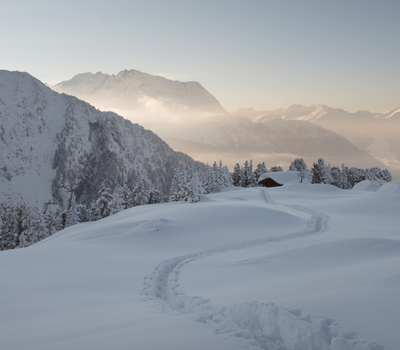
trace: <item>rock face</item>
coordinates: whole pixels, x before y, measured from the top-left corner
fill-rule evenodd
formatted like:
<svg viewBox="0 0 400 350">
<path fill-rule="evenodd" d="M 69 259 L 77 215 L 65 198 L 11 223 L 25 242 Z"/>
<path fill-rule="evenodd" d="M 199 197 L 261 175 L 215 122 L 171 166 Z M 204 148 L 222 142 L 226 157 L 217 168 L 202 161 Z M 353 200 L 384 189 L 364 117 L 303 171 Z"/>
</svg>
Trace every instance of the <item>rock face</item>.
<svg viewBox="0 0 400 350">
<path fill-rule="evenodd" d="M 27 73 L 0 71 L 0 192 L 3 202 L 26 202 L 30 204 L 51 202 L 56 203 L 62 207 L 67 204 L 72 192 L 76 194 L 78 201 L 85 203 L 93 200 L 103 182 L 110 188 L 124 184 L 133 185 L 138 178 L 144 178 L 148 186 L 167 193 L 174 168 L 179 164 L 193 165 L 194 161 L 189 157 L 173 150 L 154 133 L 111 112 L 102 112 L 85 102 L 71 96 L 55 92 Z"/>
<path fill-rule="evenodd" d="M 56 91 L 66 93 L 75 96 L 88 102 L 101 109 L 129 111 L 137 111 L 150 113 L 156 109 L 162 108 L 177 112 L 181 111 L 183 112 L 189 109 L 208 114 L 214 115 L 227 114 L 227 112 L 213 96 L 197 82 L 183 82 L 170 80 L 160 76 L 152 75 L 135 70 L 124 70 L 115 75 L 110 75 L 99 72 L 95 74 L 89 73 L 79 74 L 75 76 L 70 80 L 62 82 L 52 87 Z"/>
</svg>

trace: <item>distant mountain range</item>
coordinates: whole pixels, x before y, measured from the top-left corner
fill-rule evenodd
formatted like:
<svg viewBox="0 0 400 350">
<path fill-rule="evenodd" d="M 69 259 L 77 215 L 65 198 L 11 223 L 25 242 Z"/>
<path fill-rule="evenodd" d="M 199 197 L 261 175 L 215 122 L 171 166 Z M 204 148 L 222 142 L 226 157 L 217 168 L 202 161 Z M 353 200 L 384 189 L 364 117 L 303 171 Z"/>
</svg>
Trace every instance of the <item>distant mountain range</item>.
<svg viewBox="0 0 400 350">
<path fill-rule="evenodd" d="M 172 148 L 188 154 L 198 160 L 205 162 L 212 162 L 216 159 L 221 159 L 232 169 L 234 164 L 252 158 L 255 163 L 265 161 L 270 166 L 281 164 L 285 169 L 295 157 L 302 157 L 311 165 L 321 156 L 336 166 L 345 163 L 350 166 L 367 167 L 377 166 L 386 167 L 383 163 L 366 152 L 361 151 L 350 142 L 338 134 L 328 130 L 315 121 L 326 119 L 326 111 L 334 110 L 324 106 L 311 107 L 293 106 L 287 110 L 280 110 L 267 112 L 241 109 L 229 115 L 217 100 L 198 83 L 172 81 L 161 77 L 135 71 L 125 70 L 115 75 L 85 73 L 77 75 L 70 80 L 62 82 L 52 87 L 57 91 L 74 95 L 104 110 L 112 110 L 131 120 L 151 129 L 166 141 Z M 337 117 L 337 112 L 332 119 Z"/>
<path fill-rule="evenodd" d="M 148 186 L 167 193 L 174 168 L 178 165 L 199 166 L 186 153 L 201 161 L 210 163 L 220 159 L 232 169 L 236 162 L 242 163 L 246 159 L 253 159 L 254 164 L 265 161 L 267 166 L 280 165 L 286 168 L 295 157 L 303 157 L 310 167 L 320 156 L 333 165 L 344 163 L 349 166 L 368 167 L 385 165 L 338 134 L 318 125 L 341 118 L 340 126 L 357 125 L 362 122 L 367 125 L 368 120 L 375 128 L 375 134 L 371 131 L 365 138 L 365 145 L 375 145 L 379 131 L 377 125 L 392 125 L 393 140 L 398 140 L 398 111 L 386 114 L 372 114 L 365 111 L 355 115 L 323 106 L 305 107 L 293 106 L 289 109 L 263 113 L 252 110 L 241 110 L 229 115 L 216 99 L 197 83 L 182 83 L 134 71 L 124 71 L 115 76 L 108 76 L 101 73 L 78 75 L 71 81 L 58 84 L 56 89 L 69 88 L 69 94 L 73 91 L 72 87 L 91 96 L 98 95 L 122 109 L 137 104 L 137 95 L 151 104 L 140 104 L 141 110 L 131 111 L 130 118 L 137 117 L 146 119 L 155 126 L 155 130 L 172 147 L 179 152 L 174 151 L 156 134 L 112 112 L 102 112 L 75 97 L 57 93 L 27 73 L 0 71 L 0 191 L 2 202 L 55 203 L 65 207 L 73 191 L 81 202 L 89 202 L 94 199 L 102 183 L 112 187 L 127 183 L 131 185 L 139 178 L 145 179 Z M 391 149 L 393 142 L 388 149 L 396 155 L 399 148 Z M 357 139 L 359 146 L 363 139 Z M 352 125 L 349 120 L 357 120 Z"/>
<path fill-rule="evenodd" d="M 233 112 L 233 115 L 242 116 L 246 116 L 253 121 L 266 124 L 270 123 L 271 120 L 278 119 L 297 121 L 307 121 L 338 133 L 344 136 L 353 143 L 360 149 L 367 152 L 392 169 L 396 172 L 400 172 L 400 107 L 384 113 L 372 113 L 368 111 L 359 111 L 351 113 L 342 109 L 337 109 L 322 105 L 315 105 L 307 107 L 299 105 L 293 105 L 288 108 L 269 111 L 257 111 L 253 109 L 239 109 Z"/>
<path fill-rule="evenodd" d="M 400 107 L 391 111 L 383 113 L 372 113 L 368 111 L 363 111 L 361 110 L 354 113 L 351 113 L 342 109 L 333 108 L 323 105 L 313 105 L 308 107 L 300 105 L 292 105 L 286 109 L 280 109 L 268 111 L 257 111 L 252 108 L 247 108 L 249 109 L 241 108 L 236 110 L 231 114 L 238 115 L 245 115 L 255 121 L 262 122 L 269 119 L 275 118 L 279 118 L 293 120 L 300 120 L 323 123 L 329 120 L 353 120 L 358 122 L 365 120 L 396 119 L 400 119 Z"/>
<path fill-rule="evenodd" d="M 174 169 L 177 165 L 194 165 L 194 161 L 188 156 L 172 150 L 165 142 L 152 132 L 111 112 L 102 112 L 85 102 L 71 96 L 55 92 L 27 73 L 0 71 L 0 188 L 1 202 L 27 202 L 33 206 L 37 201 L 40 206 L 47 202 L 56 203 L 62 207 L 67 205 L 72 192 L 76 193 L 79 202 L 90 202 L 96 195 L 102 183 L 113 188 L 124 183 L 131 185 L 140 178 L 144 179 L 149 187 L 158 189 L 167 194 Z"/>
</svg>

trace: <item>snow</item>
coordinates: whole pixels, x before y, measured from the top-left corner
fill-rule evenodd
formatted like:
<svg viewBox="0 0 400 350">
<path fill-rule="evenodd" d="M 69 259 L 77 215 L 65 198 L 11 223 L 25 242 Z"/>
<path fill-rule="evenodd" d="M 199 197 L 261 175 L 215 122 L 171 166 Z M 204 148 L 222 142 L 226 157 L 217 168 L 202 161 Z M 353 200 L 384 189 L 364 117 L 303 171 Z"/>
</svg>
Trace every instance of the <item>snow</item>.
<svg viewBox="0 0 400 350">
<path fill-rule="evenodd" d="M 290 350 L 399 349 L 400 239 L 399 235 L 400 183 L 394 182 L 382 186 L 374 192 L 363 189 L 345 191 L 329 185 L 293 184 L 277 188 L 230 188 L 194 204 L 168 203 L 136 207 L 99 221 L 72 226 L 28 248 L 0 252 L 0 349 L 8 349 L 198 349 L 285 349 Z"/>
<path fill-rule="evenodd" d="M 280 172 L 270 172 L 262 174 L 259 178 L 259 182 L 267 178 L 271 178 L 272 179 L 276 182 L 283 185 L 293 183 L 300 183 L 301 178 L 299 172 L 295 171 L 282 171 Z M 304 180 L 308 182 L 308 177 L 312 174 L 308 173 L 307 173 Z"/>
<path fill-rule="evenodd" d="M 381 186 L 381 184 L 380 183 L 376 181 L 365 180 L 356 184 L 352 189 L 352 190 L 363 191 L 372 191 L 374 192 L 378 190 Z"/>
</svg>

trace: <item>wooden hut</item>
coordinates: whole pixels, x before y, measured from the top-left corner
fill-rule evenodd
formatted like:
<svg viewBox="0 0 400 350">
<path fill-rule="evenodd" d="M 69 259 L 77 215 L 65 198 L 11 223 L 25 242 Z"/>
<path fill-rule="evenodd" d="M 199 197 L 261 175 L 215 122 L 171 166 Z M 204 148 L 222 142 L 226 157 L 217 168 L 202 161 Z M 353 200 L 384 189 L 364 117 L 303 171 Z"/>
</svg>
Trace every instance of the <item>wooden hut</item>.
<svg viewBox="0 0 400 350">
<path fill-rule="evenodd" d="M 282 186 L 284 185 L 277 182 L 273 179 L 269 177 L 265 177 L 264 179 L 258 181 L 259 185 L 265 187 L 277 187 Z"/>
<path fill-rule="evenodd" d="M 301 178 L 300 177 L 298 172 L 296 171 L 288 171 L 284 172 L 269 172 L 264 174 L 260 176 L 258 182 L 260 186 L 269 187 L 277 187 L 282 186 L 288 184 L 293 184 L 300 183 Z M 308 182 L 308 176 L 306 176 L 306 181 L 303 182 Z"/>
</svg>

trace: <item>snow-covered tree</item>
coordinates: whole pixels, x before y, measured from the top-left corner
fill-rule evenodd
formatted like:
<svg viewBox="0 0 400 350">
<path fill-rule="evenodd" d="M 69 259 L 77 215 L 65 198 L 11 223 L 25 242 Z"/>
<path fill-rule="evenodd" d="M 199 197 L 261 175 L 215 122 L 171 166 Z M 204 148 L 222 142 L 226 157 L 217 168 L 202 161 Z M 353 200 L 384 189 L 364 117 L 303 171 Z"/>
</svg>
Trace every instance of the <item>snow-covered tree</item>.
<svg viewBox="0 0 400 350">
<path fill-rule="evenodd" d="M 29 244 L 27 245 L 33 244 L 45 238 L 49 237 L 49 232 L 46 226 L 46 222 L 43 213 L 39 208 L 40 207 L 36 206 L 31 209 L 29 227 L 25 235 Z"/>
<path fill-rule="evenodd" d="M 317 163 L 313 163 L 313 167 L 311 169 L 312 175 L 311 182 L 312 184 L 316 184 L 323 183 L 323 173 L 325 166 L 326 168 L 325 162 L 323 158 L 319 158 Z"/>
<path fill-rule="evenodd" d="M 324 184 L 331 184 L 333 182 L 333 178 L 331 172 L 331 168 L 330 164 L 329 164 L 324 167 L 323 166 L 322 173 L 322 180 Z"/>
<path fill-rule="evenodd" d="M 213 184 L 213 180 L 214 176 L 213 175 L 213 171 L 211 167 L 207 164 L 206 168 L 202 177 L 202 185 L 204 190 L 204 194 L 206 194 L 213 193 L 213 189 L 214 185 Z"/>
<path fill-rule="evenodd" d="M 223 187 L 223 181 L 221 177 L 221 170 L 220 166 L 218 166 L 217 162 L 214 162 L 212 169 L 213 176 L 212 179 L 212 184 L 213 182 L 212 189 L 211 193 L 216 193 L 220 192 L 222 187 Z M 222 167 L 222 162 L 221 165 Z"/>
<path fill-rule="evenodd" d="M 249 162 L 246 160 L 243 166 L 242 171 L 242 177 L 241 186 L 244 187 L 253 187 L 257 185 L 256 177 L 254 173 L 253 174 L 253 169 L 252 160 Z"/>
<path fill-rule="evenodd" d="M 392 181 L 392 177 L 388 170 L 386 169 L 382 171 L 379 167 L 372 167 L 374 168 L 366 169 L 365 174 L 366 179 L 373 181 L 377 181 L 381 183 L 381 184 L 386 183 Z"/>
<path fill-rule="evenodd" d="M 222 188 L 225 188 L 233 186 L 232 181 L 232 177 L 227 166 L 222 166 L 221 171 L 222 184 Z"/>
<path fill-rule="evenodd" d="M 108 216 L 111 215 L 111 208 L 110 208 L 113 198 L 111 193 L 111 189 L 106 187 L 104 183 L 103 183 L 98 194 L 98 199 L 96 200 L 94 213 L 94 218 L 95 220 L 99 220 Z"/>
<path fill-rule="evenodd" d="M 67 227 L 80 223 L 80 219 L 77 207 L 76 198 L 74 193 L 71 194 L 71 195 L 69 207 L 66 214 L 66 218 L 65 227 Z"/>
<path fill-rule="evenodd" d="M 234 165 L 234 170 L 232 176 L 233 186 L 237 186 L 238 187 L 242 185 L 243 174 L 243 170 L 239 163 L 236 163 L 235 167 Z"/>
<path fill-rule="evenodd" d="M 24 247 L 29 245 L 29 237 L 26 237 L 26 232 L 29 227 L 30 211 L 27 205 L 23 204 L 20 205 L 4 207 L 2 211 L 1 226 L 1 250 L 12 249 L 19 247 Z"/>
<path fill-rule="evenodd" d="M 148 203 L 150 204 L 163 203 L 165 200 L 163 195 L 161 191 L 157 189 L 151 189 L 149 193 L 149 199 Z"/>
<path fill-rule="evenodd" d="M 169 201 L 172 202 L 185 200 L 186 197 L 187 199 L 187 185 L 186 172 L 177 167 L 175 170 L 171 184 L 170 189 Z"/>
<path fill-rule="evenodd" d="M 348 167 L 343 164 L 340 172 L 339 179 L 338 187 L 342 189 L 347 189 L 351 188 L 349 181 L 349 171 Z"/>
<path fill-rule="evenodd" d="M 340 182 L 340 175 L 341 171 L 339 167 L 338 166 L 334 166 L 332 167 L 331 168 L 331 172 L 332 180 L 331 184 L 335 186 L 340 188 L 339 184 Z"/>
<path fill-rule="evenodd" d="M 350 188 L 354 187 L 354 185 L 364 180 L 365 180 L 365 171 L 362 169 L 351 167 L 349 170 L 349 177 L 348 179 Z"/>
<path fill-rule="evenodd" d="M 135 198 L 135 204 L 136 206 L 143 205 L 147 204 L 149 200 L 149 191 L 143 179 L 141 178 L 140 178 L 137 183 L 133 191 Z"/>
<path fill-rule="evenodd" d="M 258 164 L 256 169 L 254 171 L 256 183 L 257 181 L 257 184 L 260 177 L 260 176 L 268 172 L 265 162 L 263 162 Z"/>
<path fill-rule="evenodd" d="M 198 202 L 202 199 L 204 191 L 202 184 L 200 180 L 197 172 L 196 172 L 192 174 L 190 181 L 188 184 L 188 191 L 187 200 L 192 203 Z"/>
<path fill-rule="evenodd" d="M 48 231 L 49 236 L 53 235 L 57 230 L 56 226 L 57 224 L 57 215 L 50 209 L 48 209 L 44 216 L 45 225 Z"/>
<path fill-rule="evenodd" d="M 289 171 L 298 171 L 301 179 L 300 182 L 304 182 L 303 181 L 308 171 L 308 168 L 303 158 L 297 158 L 290 164 L 289 169 Z"/>
<path fill-rule="evenodd" d="M 250 181 L 250 187 L 254 187 L 258 185 L 258 182 L 255 174 L 253 170 L 253 163 L 251 159 L 249 165 L 250 171 L 250 175 L 249 173 Z"/>
<path fill-rule="evenodd" d="M 274 166 L 270 168 L 270 172 L 279 172 L 283 171 L 283 168 L 280 166 Z"/>
</svg>

